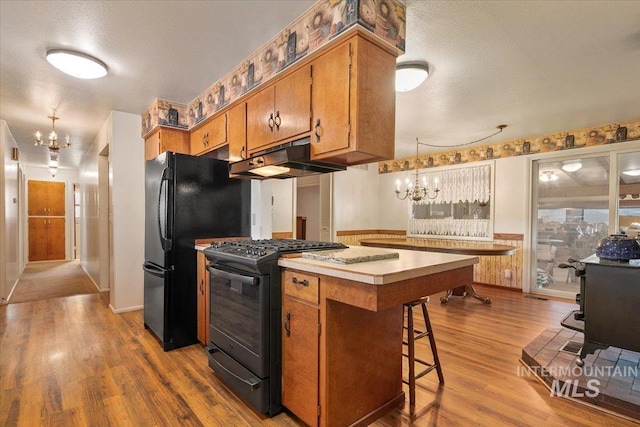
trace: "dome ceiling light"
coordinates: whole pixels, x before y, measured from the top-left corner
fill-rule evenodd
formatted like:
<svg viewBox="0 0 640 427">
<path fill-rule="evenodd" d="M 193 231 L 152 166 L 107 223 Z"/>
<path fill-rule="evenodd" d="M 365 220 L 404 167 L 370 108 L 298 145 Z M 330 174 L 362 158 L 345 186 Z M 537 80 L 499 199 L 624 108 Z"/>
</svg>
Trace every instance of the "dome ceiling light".
<svg viewBox="0 0 640 427">
<path fill-rule="evenodd" d="M 104 77 L 107 73 L 107 65 L 98 59 L 86 54 L 62 49 L 53 49 L 46 52 L 46 57 L 48 62 L 61 71 L 74 77 L 84 79 L 94 79 Z"/>
<path fill-rule="evenodd" d="M 636 176 L 640 176 L 640 169 L 629 169 L 631 170 L 626 170 L 622 172 L 624 175 L 636 177 Z"/>
<path fill-rule="evenodd" d="M 406 63 L 402 64 L 398 64 L 396 68 L 396 92 L 404 92 L 412 90 L 416 88 L 424 82 L 428 76 L 428 67 L 426 64 L 416 63 Z"/>
<path fill-rule="evenodd" d="M 562 170 L 566 172 L 575 172 L 580 169 L 581 169 L 583 165 L 580 161 L 571 161 L 573 162 L 568 162 L 563 164 L 562 166 Z"/>
</svg>

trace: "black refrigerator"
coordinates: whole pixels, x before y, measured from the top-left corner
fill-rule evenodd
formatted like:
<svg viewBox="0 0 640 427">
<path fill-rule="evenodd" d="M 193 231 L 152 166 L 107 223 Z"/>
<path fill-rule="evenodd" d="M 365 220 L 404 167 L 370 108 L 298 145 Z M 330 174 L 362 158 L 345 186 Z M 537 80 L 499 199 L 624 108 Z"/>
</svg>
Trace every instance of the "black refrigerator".
<svg viewBox="0 0 640 427">
<path fill-rule="evenodd" d="M 197 343 L 197 254 L 194 248 L 196 238 L 250 236 L 250 180 L 229 179 L 228 162 L 221 160 L 165 152 L 154 159 L 146 161 L 145 170 L 145 260 L 143 265 L 144 275 L 144 326 L 152 331 L 160 340 L 165 351 Z"/>
</svg>

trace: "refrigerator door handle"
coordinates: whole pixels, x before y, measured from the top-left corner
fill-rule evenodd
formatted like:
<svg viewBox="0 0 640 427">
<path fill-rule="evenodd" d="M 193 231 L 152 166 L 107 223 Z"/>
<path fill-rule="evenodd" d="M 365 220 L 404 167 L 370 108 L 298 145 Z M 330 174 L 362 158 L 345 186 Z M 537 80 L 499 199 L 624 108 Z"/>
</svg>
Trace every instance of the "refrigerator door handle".
<svg viewBox="0 0 640 427">
<path fill-rule="evenodd" d="M 159 236 L 163 250 L 167 251 L 171 250 L 172 244 L 172 239 L 163 236 L 161 224 L 161 202 L 163 191 L 162 191 L 164 183 L 172 179 L 172 174 L 170 168 L 164 168 L 161 177 L 160 184 L 158 192 L 157 215 L 157 220 L 158 230 Z M 165 204 L 165 210 L 166 216 L 165 218 L 167 230 L 168 230 L 168 208 Z"/>
<path fill-rule="evenodd" d="M 166 272 L 169 271 L 169 270 L 162 267 L 154 263 L 149 261 L 145 261 L 143 264 L 143 270 L 153 275 L 160 277 L 164 277 Z"/>
</svg>

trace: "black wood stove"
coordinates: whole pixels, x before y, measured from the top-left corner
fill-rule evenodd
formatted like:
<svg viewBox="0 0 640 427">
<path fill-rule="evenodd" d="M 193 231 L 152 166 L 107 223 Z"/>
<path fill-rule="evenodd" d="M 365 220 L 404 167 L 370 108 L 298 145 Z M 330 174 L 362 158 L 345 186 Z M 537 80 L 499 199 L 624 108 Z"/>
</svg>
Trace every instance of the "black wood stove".
<svg viewBox="0 0 640 427">
<path fill-rule="evenodd" d="M 571 266 L 576 268 L 576 274 L 581 280 L 580 294 L 576 295 L 576 301 L 579 305 L 579 310 L 573 311 L 560 323 L 564 326 L 584 333 L 584 343 L 577 360 L 578 366 L 583 366 L 585 357 L 598 349 L 605 349 L 612 346 L 633 351 L 640 352 L 640 260 L 632 260 L 626 263 L 602 261 L 597 256 L 593 255 L 579 262 L 573 262 Z M 566 264 L 562 267 L 570 267 Z"/>
</svg>

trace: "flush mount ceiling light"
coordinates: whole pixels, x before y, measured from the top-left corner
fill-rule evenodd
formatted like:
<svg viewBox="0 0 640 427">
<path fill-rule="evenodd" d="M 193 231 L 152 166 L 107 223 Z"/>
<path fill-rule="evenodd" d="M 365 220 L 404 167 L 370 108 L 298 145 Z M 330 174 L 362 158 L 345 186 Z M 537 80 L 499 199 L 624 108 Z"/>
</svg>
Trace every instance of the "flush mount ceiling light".
<svg viewBox="0 0 640 427">
<path fill-rule="evenodd" d="M 428 67 L 426 64 L 418 63 L 407 63 L 403 64 L 398 64 L 396 68 L 396 92 L 404 92 L 412 90 L 416 88 L 425 81 L 428 76 Z"/>
<path fill-rule="evenodd" d="M 624 175 L 631 176 L 640 176 L 640 169 L 629 169 L 631 170 L 626 170 L 622 172 Z"/>
<path fill-rule="evenodd" d="M 562 165 L 562 169 L 566 172 L 575 172 L 580 169 L 582 168 L 582 163 L 578 161 L 574 161 L 572 162 L 568 162 Z"/>
<path fill-rule="evenodd" d="M 94 79 L 104 77 L 107 73 L 107 67 L 102 61 L 89 55 L 77 52 L 61 49 L 54 49 L 47 51 L 46 57 L 48 62 L 61 71 L 74 77 L 85 79 Z"/>
</svg>

